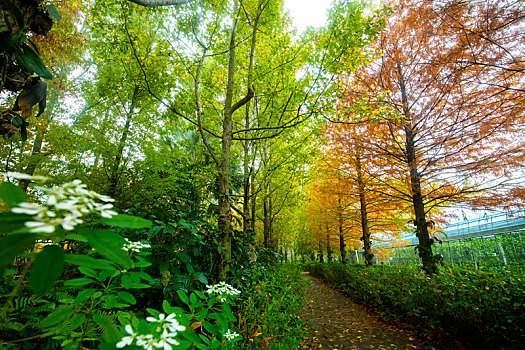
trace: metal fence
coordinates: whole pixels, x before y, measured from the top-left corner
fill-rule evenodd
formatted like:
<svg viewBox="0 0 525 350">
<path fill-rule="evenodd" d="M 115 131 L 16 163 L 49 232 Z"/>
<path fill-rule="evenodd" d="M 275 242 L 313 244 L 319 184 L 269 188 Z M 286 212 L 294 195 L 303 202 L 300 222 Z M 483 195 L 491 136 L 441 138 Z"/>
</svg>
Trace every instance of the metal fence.
<svg viewBox="0 0 525 350">
<path fill-rule="evenodd" d="M 504 267 L 510 265 L 525 265 L 525 231 L 518 232 L 498 233 L 445 241 L 434 245 L 433 250 L 435 254 L 440 254 L 445 262 L 478 268 Z M 391 248 L 391 253 L 388 258 L 382 259 L 377 262 L 381 263 L 393 265 L 421 264 L 414 245 L 409 245 L 411 246 Z"/>
</svg>

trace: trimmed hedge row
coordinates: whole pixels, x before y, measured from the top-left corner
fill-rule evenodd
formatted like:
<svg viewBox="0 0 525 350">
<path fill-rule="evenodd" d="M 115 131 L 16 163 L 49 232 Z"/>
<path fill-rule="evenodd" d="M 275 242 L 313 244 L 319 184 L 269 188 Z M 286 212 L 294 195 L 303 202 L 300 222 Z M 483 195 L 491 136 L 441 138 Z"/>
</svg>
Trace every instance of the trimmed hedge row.
<svg viewBox="0 0 525 350">
<path fill-rule="evenodd" d="M 366 267 L 360 265 L 324 264 L 317 263 L 304 266 L 312 275 L 321 277 L 326 281 L 337 286 L 357 300 L 372 307 L 382 314 L 395 317 L 409 323 L 420 331 L 435 329 L 442 329 L 460 339 L 465 340 L 477 348 L 518 349 L 525 349 L 525 278 L 522 274 L 509 271 L 499 274 L 448 266 L 443 267 L 440 273 L 432 278 L 426 276 L 413 266 L 381 266 Z"/>
</svg>

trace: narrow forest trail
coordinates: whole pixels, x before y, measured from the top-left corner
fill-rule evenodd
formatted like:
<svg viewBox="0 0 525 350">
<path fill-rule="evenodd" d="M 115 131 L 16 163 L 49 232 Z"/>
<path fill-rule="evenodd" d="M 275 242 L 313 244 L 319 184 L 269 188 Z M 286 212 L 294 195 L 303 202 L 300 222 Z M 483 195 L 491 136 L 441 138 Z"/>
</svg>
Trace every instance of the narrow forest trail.
<svg viewBox="0 0 525 350">
<path fill-rule="evenodd" d="M 380 322 L 376 317 L 370 315 L 363 306 L 355 303 L 351 299 L 320 280 L 305 273 L 305 277 L 309 280 L 307 291 L 308 296 L 306 306 L 303 315 L 308 327 L 309 335 L 301 347 L 305 349 L 328 349 L 333 350 L 356 349 L 428 349 L 421 342 L 397 328 Z"/>
</svg>

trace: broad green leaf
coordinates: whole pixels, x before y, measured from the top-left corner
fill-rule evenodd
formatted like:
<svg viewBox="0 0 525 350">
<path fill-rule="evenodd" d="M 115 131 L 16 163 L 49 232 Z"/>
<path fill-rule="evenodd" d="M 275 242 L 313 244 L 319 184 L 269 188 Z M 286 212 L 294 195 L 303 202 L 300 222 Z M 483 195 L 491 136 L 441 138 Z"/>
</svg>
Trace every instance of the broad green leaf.
<svg viewBox="0 0 525 350">
<path fill-rule="evenodd" d="M 40 55 L 38 48 L 34 42 L 30 39 L 28 38 L 27 42 L 31 45 L 32 49 L 36 54 Z"/>
<path fill-rule="evenodd" d="M 47 245 L 36 257 L 31 270 L 30 277 L 30 285 L 34 292 L 39 295 L 43 295 L 48 289 L 52 287 L 62 272 L 64 264 L 64 251 L 60 246 L 54 245 Z"/>
<path fill-rule="evenodd" d="M 94 295 L 97 290 L 92 288 L 90 289 L 85 289 L 79 292 L 75 298 L 74 301 L 75 304 L 79 304 L 84 302 L 86 300 Z"/>
<path fill-rule="evenodd" d="M 14 119 L 13 117 L 12 124 L 17 127 L 21 127 L 24 123 L 24 121 L 20 116 L 16 116 Z"/>
<path fill-rule="evenodd" d="M 195 270 L 192 264 L 191 263 L 187 263 L 186 266 L 186 268 L 189 274 L 191 274 L 195 273 Z"/>
<path fill-rule="evenodd" d="M 127 268 L 132 267 L 132 260 L 122 248 L 126 242 L 124 238 L 113 232 L 105 230 L 95 229 L 89 229 L 80 226 L 76 228 L 77 231 L 87 238 L 90 245 L 93 248 L 100 254 L 112 261 Z"/>
<path fill-rule="evenodd" d="M 149 230 L 147 234 L 149 239 L 155 236 L 163 230 L 163 227 L 161 226 L 155 226 Z"/>
<path fill-rule="evenodd" d="M 189 348 L 189 347 L 193 345 L 192 342 L 186 341 L 181 341 L 177 347 L 178 350 L 185 350 Z"/>
<path fill-rule="evenodd" d="M 62 346 L 62 350 L 78 350 L 80 347 L 80 343 L 76 341 L 72 341 L 66 344 L 60 346 Z"/>
<path fill-rule="evenodd" d="M 70 255 L 66 255 L 65 260 L 67 262 L 78 266 L 87 267 L 94 269 L 105 270 L 114 270 L 115 267 L 106 261 L 101 259 L 97 259 L 90 256 L 77 254 L 72 254 Z"/>
<path fill-rule="evenodd" d="M 19 203 L 23 202 L 27 202 L 27 195 L 21 188 L 17 186 L 12 183 L 4 181 L 0 185 L 0 197 L 7 206 L 12 207 Z"/>
<path fill-rule="evenodd" d="M 193 343 L 197 344 L 201 343 L 201 339 L 192 331 L 187 331 L 183 333 L 183 336 L 188 339 Z"/>
<path fill-rule="evenodd" d="M 134 305 L 136 304 L 136 300 L 134 296 L 130 293 L 125 291 L 121 291 L 116 294 L 122 299 L 122 300 L 132 305 Z"/>
<path fill-rule="evenodd" d="M 202 320 L 206 318 L 208 314 L 209 310 L 206 308 L 205 308 L 199 312 L 198 317 L 199 320 Z"/>
<path fill-rule="evenodd" d="M 147 261 L 141 260 L 142 261 L 137 261 L 134 263 L 134 267 L 148 267 L 152 265 L 153 264 Z"/>
<path fill-rule="evenodd" d="M 170 314 L 171 306 L 167 300 L 163 300 L 163 310 L 168 314 Z"/>
<path fill-rule="evenodd" d="M 161 313 L 157 310 L 150 308 L 146 308 L 146 310 L 149 314 L 155 318 L 157 318 L 158 319 Z"/>
<path fill-rule="evenodd" d="M 136 282 L 131 282 L 124 286 L 127 289 L 144 289 L 151 288 L 152 286 L 147 284 Z"/>
<path fill-rule="evenodd" d="M 142 279 L 145 280 L 149 282 L 154 282 L 154 279 L 147 273 L 143 271 L 138 271 L 140 272 L 134 272 L 135 276 L 139 276 L 139 282 L 141 278 Z"/>
<path fill-rule="evenodd" d="M 118 303 L 118 299 L 117 295 L 113 294 L 107 294 L 102 297 L 101 296 L 101 300 L 105 302 L 107 307 L 108 308 L 112 308 L 116 307 L 117 303 Z"/>
<path fill-rule="evenodd" d="M 130 276 L 129 277 L 129 273 L 125 273 L 127 274 L 123 274 L 121 278 L 121 282 L 124 288 L 129 289 L 131 288 L 131 283 L 133 283 Z"/>
<path fill-rule="evenodd" d="M 36 238 L 36 234 L 27 233 L 22 234 L 15 234 L 9 235 L 0 239 L 0 263 L 2 264 L 12 259 L 16 256 L 24 252 L 24 250 L 33 246 Z"/>
<path fill-rule="evenodd" d="M 22 123 L 20 127 L 20 133 L 22 141 L 26 141 L 27 139 L 27 127 L 26 129 L 27 123 L 24 121 L 22 121 Z"/>
<path fill-rule="evenodd" d="M 206 285 L 208 284 L 208 281 L 205 274 L 202 272 L 195 272 L 194 277 L 200 282 Z"/>
<path fill-rule="evenodd" d="M 27 233 L 31 232 L 28 230 L 30 229 L 25 226 L 25 222 L 33 220 L 31 215 L 25 214 L 18 214 L 10 212 L 6 212 L 4 213 L 0 213 L 0 233 L 4 233 L 13 232 L 13 234 Z M 20 232 L 23 230 L 25 232 Z"/>
<path fill-rule="evenodd" d="M 213 313 L 207 316 L 210 319 L 215 319 L 220 323 L 221 327 L 227 329 L 228 327 L 228 321 L 226 317 L 223 314 L 219 313 Z"/>
<path fill-rule="evenodd" d="M 210 344 L 210 339 L 209 339 L 205 336 L 203 334 L 199 334 L 200 339 L 206 344 Z M 208 347 L 203 348 L 206 349 L 208 349 Z M 197 344 L 196 344 L 197 346 L 199 345 Z M 201 349 L 203 349 L 202 346 Z"/>
<path fill-rule="evenodd" d="M 196 309 L 198 309 L 205 305 L 206 305 L 206 303 L 202 301 L 200 302 L 192 303 L 191 306 L 191 308 Z"/>
<path fill-rule="evenodd" d="M 16 62 L 24 72 L 31 74 L 35 73 L 29 62 L 27 58 L 20 47 L 19 46 L 15 46 L 15 48 L 14 53 Z"/>
<path fill-rule="evenodd" d="M 115 227 L 124 228 L 130 228 L 134 229 L 147 228 L 151 226 L 152 222 L 149 220 L 134 216 L 122 214 L 112 216 L 111 218 L 103 218 L 99 221 L 104 224 Z"/>
<path fill-rule="evenodd" d="M 174 313 L 177 314 L 182 314 L 185 312 L 184 309 L 183 309 L 179 307 L 175 307 L 171 306 L 167 300 L 164 300 L 163 303 L 163 310 L 168 314 Z"/>
<path fill-rule="evenodd" d="M 120 273 L 121 272 L 115 269 L 116 270 L 105 270 L 101 271 L 98 277 L 99 280 L 101 281 L 105 281 L 107 278 L 112 277 L 117 277 Z"/>
<path fill-rule="evenodd" d="M 90 268 L 86 267 L 79 266 L 78 268 L 79 272 L 85 275 L 86 276 L 91 277 L 97 279 L 99 275 L 98 275 L 96 271 Z"/>
<path fill-rule="evenodd" d="M 189 299 L 185 292 L 181 290 L 178 290 L 177 293 L 180 298 L 184 303 L 189 304 Z"/>
<path fill-rule="evenodd" d="M 40 323 L 40 327 L 43 328 L 47 328 L 62 322 L 67 319 L 73 314 L 73 310 L 71 306 L 66 305 L 62 305 L 50 314 L 43 319 Z"/>
<path fill-rule="evenodd" d="M 32 50 L 27 44 L 23 44 L 23 53 L 28 62 L 35 73 L 36 74 L 41 77 L 49 80 L 53 79 L 53 76 L 37 53 Z"/>
<path fill-rule="evenodd" d="M 221 347 L 222 345 L 222 344 L 219 340 L 215 339 L 213 339 L 210 345 L 210 348 L 216 349 Z"/>
<path fill-rule="evenodd" d="M 88 242 L 87 238 L 79 234 L 69 234 L 65 236 L 64 235 L 64 240 L 72 240 L 82 242 Z"/>
<path fill-rule="evenodd" d="M 236 319 L 231 310 L 228 304 L 226 303 L 224 303 L 223 306 L 223 312 L 229 320 L 234 321 L 235 323 Z"/>
<path fill-rule="evenodd" d="M 55 5 L 51 4 L 47 6 L 47 8 L 49 16 L 52 20 L 57 22 L 61 20 L 62 18 L 62 17 Z"/>
<path fill-rule="evenodd" d="M 71 330 L 74 330 L 80 326 L 84 323 L 86 319 L 86 315 L 83 313 L 79 313 L 74 316 L 71 319 L 69 323 L 70 323 Z"/>
<path fill-rule="evenodd" d="M 118 328 L 111 318 L 106 315 L 98 314 L 93 314 L 93 321 L 98 325 L 104 329 L 104 331 L 102 334 L 104 341 L 109 342 L 119 341 L 121 338 L 121 334 Z"/>
<path fill-rule="evenodd" d="M 64 282 L 64 285 L 67 286 L 83 286 L 95 282 L 95 280 L 88 278 L 78 278 L 76 279 L 68 280 Z"/>
</svg>

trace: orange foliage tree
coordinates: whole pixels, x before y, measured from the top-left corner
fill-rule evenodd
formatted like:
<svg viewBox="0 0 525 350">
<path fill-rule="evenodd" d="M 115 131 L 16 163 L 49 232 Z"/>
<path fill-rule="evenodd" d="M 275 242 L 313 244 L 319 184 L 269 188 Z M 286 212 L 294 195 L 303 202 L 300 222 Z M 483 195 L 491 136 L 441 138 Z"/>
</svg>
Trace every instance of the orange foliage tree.
<svg viewBox="0 0 525 350">
<path fill-rule="evenodd" d="M 367 139 L 380 130 L 373 125 L 345 124 L 331 124 L 327 131 L 328 139 L 326 157 L 327 165 L 332 169 L 332 174 L 338 179 L 339 187 L 343 192 L 347 206 L 347 211 L 351 211 L 353 215 L 347 215 L 354 231 L 363 245 L 365 261 L 365 265 L 373 265 L 372 235 L 380 244 L 399 236 L 400 232 L 405 228 L 406 220 L 406 202 L 396 194 L 404 189 L 405 183 L 396 184 L 395 179 L 390 176 L 377 177 L 376 175 L 380 169 L 385 176 L 384 170 L 390 166 L 380 158 L 375 157 L 374 149 L 367 147 Z"/>
<path fill-rule="evenodd" d="M 312 180 L 306 191 L 306 204 L 304 208 L 306 225 L 308 233 L 317 244 L 317 248 L 320 261 L 323 261 L 324 252 L 326 252 L 328 262 L 332 261 L 335 246 L 338 244 L 342 263 L 345 263 L 347 259 L 346 254 L 346 248 L 350 240 L 350 245 L 354 247 L 358 246 L 356 237 L 352 235 L 352 224 L 348 218 L 348 213 L 350 206 L 347 200 L 342 180 L 322 159 L 313 167 L 312 176 Z"/>
<path fill-rule="evenodd" d="M 372 173 L 375 179 L 390 188 L 394 196 L 411 202 L 418 241 L 418 253 L 422 260 L 424 270 L 429 274 L 437 272 L 437 260 L 432 251 L 432 239 L 428 231 L 432 224 L 429 216 L 433 210 L 442 206 L 473 199 L 475 195 L 491 193 L 503 183 L 509 183 L 512 173 L 522 172 L 523 146 L 523 119 L 525 112 L 523 101 L 524 81 L 522 74 L 522 60 L 516 58 L 524 37 L 515 36 L 517 25 L 523 24 L 523 16 L 516 13 L 507 2 L 475 2 L 455 1 L 444 4 L 438 1 L 411 0 L 398 2 L 393 15 L 375 47 L 382 54 L 371 65 L 349 75 L 344 107 L 340 109 L 340 120 L 375 119 L 377 131 L 363 139 L 365 148 L 374 150 L 376 158 L 383 160 L 389 165 Z M 386 180 L 393 177 L 398 184 L 405 183 L 406 187 L 393 186 Z M 389 118 L 374 118 L 385 114 L 389 114 Z"/>
</svg>

